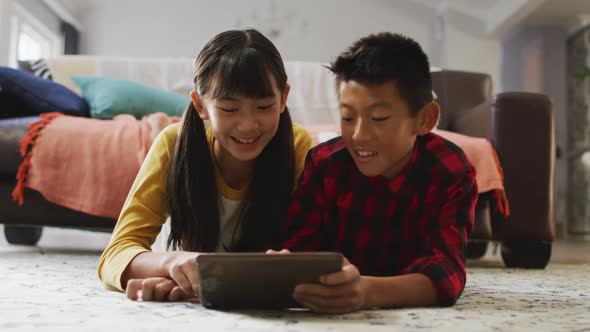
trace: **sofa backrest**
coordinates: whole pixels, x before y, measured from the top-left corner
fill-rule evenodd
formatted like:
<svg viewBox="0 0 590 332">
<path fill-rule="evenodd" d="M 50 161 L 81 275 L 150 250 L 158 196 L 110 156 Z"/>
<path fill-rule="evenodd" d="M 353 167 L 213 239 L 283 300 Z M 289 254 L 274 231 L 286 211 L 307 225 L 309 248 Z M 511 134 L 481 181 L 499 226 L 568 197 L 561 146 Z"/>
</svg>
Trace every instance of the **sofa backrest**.
<svg viewBox="0 0 590 332">
<path fill-rule="evenodd" d="M 465 111 L 469 111 L 473 109 L 477 106 L 491 99 L 492 93 L 492 85 L 491 78 L 488 74 L 470 72 L 453 70 L 441 70 L 432 72 L 433 89 L 437 97 L 437 101 L 441 107 L 441 114 L 438 127 L 440 129 L 451 131 L 456 131 L 455 122 Z"/>
<path fill-rule="evenodd" d="M 61 56 L 48 59 L 48 64 L 55 81 L 62 84 L 79 93 L 70 76 L 106 76 L 130 80 L 186 95 L 193 89 L 194 58 L 152 58 L 93 56 Z M 334 77 L 321 63 L 311 62 L 286 61 L 285 66 L 291 87 L 288 104 L 293 120 L 304 125 L 338 124 L 340 118 Z M 434 70 L 432 74 L 434 91 L 441 106 L 441 117 L 438 129 L 453 130 L 453 122 L 457 115 L 476 106 L 491 97 L 491 78 L 487 74 L 450 70 Z"/>
</svg>

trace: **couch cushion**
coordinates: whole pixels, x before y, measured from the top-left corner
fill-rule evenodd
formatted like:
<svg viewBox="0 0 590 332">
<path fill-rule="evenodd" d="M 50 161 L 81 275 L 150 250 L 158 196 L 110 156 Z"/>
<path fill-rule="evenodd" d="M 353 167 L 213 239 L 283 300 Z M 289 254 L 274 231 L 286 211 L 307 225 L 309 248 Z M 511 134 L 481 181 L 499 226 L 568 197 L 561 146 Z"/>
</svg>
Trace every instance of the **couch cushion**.
<svg viewBox="0 0 590 332">
<path fill-rule="evenodd" d="M 18 116 L 28 116 L 51 112 L 60 112 L 66 114 L 78 116 L 89 116 L 89 111 L 88 104 L 77 95 L 65 87 L 55 82 L 37 77 L 30 73 L 6 67 L 0 67 L 0 111 L 0 118 L 6 118 Z"/>
<path fill-rule="evenodd" d="M 28 107 L 22 99 L 18 98 L 14 98 L 13 96 L 3 92 L 2 86 L 0 83 L 0 120 L 7 118 L 13 118 L 17 117 L 26 116 L 29 112 Z"/>
<path fill-rule="evenodd" d="M 77 76 L 71 78 L 78 87 L 90 105 L 90 111 L 93 118 L 109 119 L 120 114 L 129 114 L 134 116 L 139 119 L 146 115 L 151 113 L 162 112 L 172 116 L 181 116 L 183 112 L 190 103 L 190 98 L 187 96 L 182 96 L 178 94 L 135 82 L 107 77 L 93 76 Z"/>
<path fill-rule="evenodd" d="M 23 117 L 25 118 L 4 119 L 0 121 L 0 156 L 2 156 L 2 160 L 0 163 L 0 175 L 8 175 L 14 178 L 19 166 L 23 159 L 20 153 L 20 141 L 26 134 L 28 130 L 28 125 L 33 122 L 39 120 L 39 117 Z"/>
</svg>

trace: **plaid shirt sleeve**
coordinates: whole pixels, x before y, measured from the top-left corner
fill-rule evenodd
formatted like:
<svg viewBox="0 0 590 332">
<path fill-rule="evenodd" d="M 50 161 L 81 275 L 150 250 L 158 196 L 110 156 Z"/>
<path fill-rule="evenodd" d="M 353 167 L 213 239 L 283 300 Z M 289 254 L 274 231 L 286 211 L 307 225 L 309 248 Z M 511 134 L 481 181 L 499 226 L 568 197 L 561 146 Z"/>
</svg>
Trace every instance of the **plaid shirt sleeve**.
<svg viewBox="0 0 590 332">
<path fill-rule="evenodd" d="M 327 202 L 325 192 L 323 187 L 324 181 L 324 176 L 323 171 L 314 161 L 313 148 L 307 155 L 302 175 L 297 189 L 294 195 L 288 210 L 286 223 L 281 230 L 281 247 L 277 249 L 287 249 L 291 251 L 314 251 L 321 250 L 322 237 L 324 233 L 322 229 L 324 225 L 325 213 L 327 210 Z"/>
<path fill-rule="evenodd" d="M 433 218 L 423 227 L 424 231 L 423 246 L 421 252 L 415 253 L 415 259 L 406 267 L 402 270 L 402 274 L 415 273 L 421 273 L 429 277 L 436 287 L 438 305 L 445 306 L 454 305 L 464 289 L 466 281 L 464 248 L 466 248 L 468 234 L 472 231 L 478 192 L 475 177 L 475 170 L 470 165 L 460 180 L 446 191 L 447 199 L 443 205 L 439 215 Z"/>
</svg>

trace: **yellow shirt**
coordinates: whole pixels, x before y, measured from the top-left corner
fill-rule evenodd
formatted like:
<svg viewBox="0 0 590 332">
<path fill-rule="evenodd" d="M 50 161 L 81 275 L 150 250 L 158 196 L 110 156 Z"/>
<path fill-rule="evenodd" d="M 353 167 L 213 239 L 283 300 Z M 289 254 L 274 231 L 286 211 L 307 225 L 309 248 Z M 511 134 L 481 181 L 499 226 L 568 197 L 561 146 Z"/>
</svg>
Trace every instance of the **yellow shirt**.
<svg viewBox="0 0 590 332">
<path fill-rule="evenodd" d="M 175 144 L 180 126 L 179 123 L 170 126 L 163 130 L 155 140 L 141 167 L 129 193 L 114 230 L 109 244 L 101 256 L 98 271 L 99 277 L 105 288 L 113 290 L 123 290 L 121 283 L 122 274 L 132 259 L 140 253 L 151 250 L 151 246 L 160 232 L 163 224 L 168 216 L 166 196 L 166 186 L 167 176 L 170 160 L 174 153 Z M 311 137 L 301 126 L 293 125 L 294 140 L 296 179 L 300 176 L 302 172 L 306 155 L 311 145 Z M 244 189 L 240 190 L 233 189 L 226 184 L 216 168 L 215 173 L 218 192 L 224 198 L 228 200 L 239 201 L 244 193 Z M 206 136 L 212 153 L 213 135 L 209 129 Z"/>
</svg>

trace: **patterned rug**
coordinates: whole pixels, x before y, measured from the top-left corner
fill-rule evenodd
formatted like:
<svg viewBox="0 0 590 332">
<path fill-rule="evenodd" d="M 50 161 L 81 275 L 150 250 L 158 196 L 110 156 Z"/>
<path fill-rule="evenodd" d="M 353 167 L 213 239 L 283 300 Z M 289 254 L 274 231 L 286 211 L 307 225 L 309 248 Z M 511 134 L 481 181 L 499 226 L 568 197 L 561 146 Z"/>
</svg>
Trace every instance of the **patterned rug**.
<svg viewBox="0 0 590 332">
<path fill-rule="evenodd" d="M 12 247 L 0 248 L 0 331 L 26 330 L 93 331 L 123 330 L 136 331 L 298 331 L 512 331 L 520 330 L 541 331 L 590 331 L 590 265 L 565 265 L 551 264 L 544 271 L 506 269 L 494 262 L 471 264 L 468 269 L 468 282 L 462 297 L 454 307 L 364 311 L 345 315 L 318 315 L 305 311 L 257 311 L 223 312 L 204 309 L 201 305 L 193 303 L 153 303 L 128 301 L 123 294 L 104 290 L 98 282 L 96 270 L 99 255 L 95 252 L 60 251 Z"/>
</svg>

